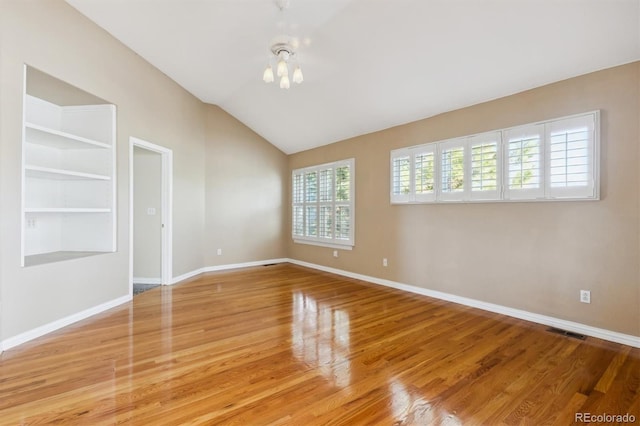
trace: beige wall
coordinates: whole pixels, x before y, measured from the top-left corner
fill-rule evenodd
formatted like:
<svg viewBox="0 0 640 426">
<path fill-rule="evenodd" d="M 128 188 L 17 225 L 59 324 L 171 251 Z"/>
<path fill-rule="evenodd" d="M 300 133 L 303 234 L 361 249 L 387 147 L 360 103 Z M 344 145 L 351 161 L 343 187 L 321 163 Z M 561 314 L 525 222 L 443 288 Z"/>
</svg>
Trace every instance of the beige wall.
<svg viewBox="0 0 640 426">
<path fill-rule="evenodd" d="M 207 266 L 282 257 L 286 255 L 284 194 L 288 169 L 286 156 L 217 107 L 204 104 L 61 0 L 0 0 L 0 173 L 0 342 L 126 295 L 129 290 L 129 137 L 133 136 L 173 150 L 173 276 L 177 277 Z M 118 250 L 114 253 L 25 268 L 20 268 L 21 147 L 23 64 L 27 64 L 117 105 L 117 225 Z M 217 247 L 223 248 L 223 256 L 214 256 Z"/>
<path fill-rule="evenodd" d="M 296 259 L 435 290 L 634 335 L 640 335 L 639 208 L 640 191 L 638 165 L 640 136 L 638 129 L 640 62 L 559 82 L 522 93 L 289 156 L 290 169 L 352 157 L 356 158 L 356 245 L 352 251 L 341 251 L 339 259 L 332 258 L 332 249 L 296 244 L 289 239 L 289 256 Z M 417 205 L 389 205 L 389 153 L 393 149 L 589 111 L 601 109 L 602 160 L 601 165 L 601 201 L 583 202 L 502 203 Z M 592 304 L 581 304 L 578 299 L 580 289 L 591 290 Z M 389 258 L 389 267 L 382 267 L 382 257 Z"/>
<path fill-rule="evenodd" d="M 204 261 L 207 266 L 273 259 L 286 257 L 286 213 L 289 208 L 284 206 L 288 184 L 288 163 L 286 155 L 218 107 L 209 105 L 207 109 L 206 192 L 206 209 Z M 217 255 L 218 248 L 222 249 L 222 256 Z"/>
<path fill-rule="evenodd" d="M 133 230 L 134 235 L 133 244 L 133 275 L 135 284 L 137 278 L 143 278 L 156 279 L 160 284 L 161 272 L 161 267 L 162 197 L 162 157 L 160 153 L 137 147 L 134 147 L 134 171 L 133 182 L 134 188 L 133 203 L 134 207 Z M 155 214 L 149 214 L 148 208 L 155 209 Z"/>
<path fill-rule="evenodd" d="M 128 137 L 135 136 L 174 150 L 174 245 L 181 250 L 174 250 L 174 274 L 178 275 L 202 267 L 202 228 L 204 224 L 204 109 L 202 103 L 65 3 L 57 0 L 28 1 L 4 0 L 0 2 L 0 89 L 3 95 L 0 101 L 0 198 L 3 208 L 0 216 L 1 232 L 0 296 L 2 303 L 1 339 L 6 339 L 128 294 L 129 248 L 128 185 Z M 68 261 L 20 268 L 20 182 L 23 67 L 25 63 L 117 105 L 117 197 L 118 213 L 117 252 Z"/>
</svg>

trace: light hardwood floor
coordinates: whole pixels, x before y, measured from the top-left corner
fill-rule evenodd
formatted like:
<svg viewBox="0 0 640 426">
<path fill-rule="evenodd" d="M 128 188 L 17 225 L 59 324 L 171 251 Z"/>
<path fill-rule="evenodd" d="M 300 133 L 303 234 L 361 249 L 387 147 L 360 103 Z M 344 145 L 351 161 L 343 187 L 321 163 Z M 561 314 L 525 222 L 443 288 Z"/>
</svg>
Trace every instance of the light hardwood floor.
<svg viewBox="0 0 640 426">
<path fill-rule="evenodd" d="M 543 326 L 292 265 L 284 264 L 230 272 L 206 274 L 184 284 L 153 289 L 134 298 L 133 302 L 3 353 L 0 359 L 0 424 L 175 425 L 179 424 L 298 425 L 330 424 L 511 425 L 573 424 L 576 411 L 594 414 L 633 414 L 640 423 L 640 350 L 591 338 L 582 341 L 549 333 Z"/>
</svg>

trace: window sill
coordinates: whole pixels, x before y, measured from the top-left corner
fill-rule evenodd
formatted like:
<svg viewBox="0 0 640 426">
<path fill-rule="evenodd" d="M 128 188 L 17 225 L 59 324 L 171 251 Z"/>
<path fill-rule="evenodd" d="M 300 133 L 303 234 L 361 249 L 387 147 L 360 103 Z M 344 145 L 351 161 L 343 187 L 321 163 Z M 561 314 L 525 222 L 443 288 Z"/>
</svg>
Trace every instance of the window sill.
<svg viewBox="0 0 640 426">
<path fill-rule="evenodd" d="M 294 239 L 294 243 L 301 244 L 311 245 L 329 248 L 347 250 L 352 250 L 354 246 L 346 244 L 348 245 L 346 245 L 331 243 L 327 243 L 323 242 L 306 240 L 298 239 Z"/>
</svg>

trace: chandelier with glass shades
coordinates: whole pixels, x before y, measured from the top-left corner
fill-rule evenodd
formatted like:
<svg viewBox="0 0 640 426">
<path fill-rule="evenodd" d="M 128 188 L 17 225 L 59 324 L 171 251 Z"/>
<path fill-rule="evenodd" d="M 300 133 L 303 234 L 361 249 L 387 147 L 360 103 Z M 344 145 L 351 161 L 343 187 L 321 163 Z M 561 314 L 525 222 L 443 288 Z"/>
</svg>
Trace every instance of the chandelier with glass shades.
<svg viewBox="0 0 640 426">
<path fill-rule="evenodd" d="M 303 76 L 302 71 L 296 60 L 296 54 L 292 45 L 286 41 L 272 44 L 271 51 L 275 57 L 276 65 L 276 76 L 280 79 L 279 84 L 281 89 L 290 89 L 290 68 L 292 68 L 292 79 L 294 83 L 299 84 L 303 82 Z M 271 63 L 269 63 L 263 73 L 263 81 L 267 83 L 275 82 L 274 71 Z"/>
<path fill-rule="evenodd" d="M 263 81 L 266 83 L 271 83 L 275 81 L 273 64 L 275 64 L 276 74 L 279 79 L 279 85 L 281 89 L 290 89 L 290 75 L 294 83 L 299 84 L 304 81 L 302 71 L 298 63 L 295 48 L 298 44 L 297 39 L 286 36 L 279 36 L 271 44 L 270 51 L 273 56 L 268 61 L 268 63 L 263 73 Z M 276 0 L 275 2 L 281 13 L 289 6 L 289 0 Z"/>
</svg>

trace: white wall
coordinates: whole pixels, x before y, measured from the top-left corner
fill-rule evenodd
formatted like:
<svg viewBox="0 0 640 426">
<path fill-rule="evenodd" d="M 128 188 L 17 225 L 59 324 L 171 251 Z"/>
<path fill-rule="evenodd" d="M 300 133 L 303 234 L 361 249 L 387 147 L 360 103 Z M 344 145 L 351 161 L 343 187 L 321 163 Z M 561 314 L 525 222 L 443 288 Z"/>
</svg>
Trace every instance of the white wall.
<svg viewBox="0 0 640 426">
<path fill-rule="evenodd" d="M 161 274 L 161 241 L 162 223 L 161 219 L 162 183 L 162 156 L 158 153 L 138 147 L 134 147 L 134 177 L 133 181 L 134 191 L 133 195 L 134 213 L 133 223 L 134 227 L 133 258 L 133 271 L 134 283 L 136 278 L 153 279 L 160 282 Z"/>
</svg>

